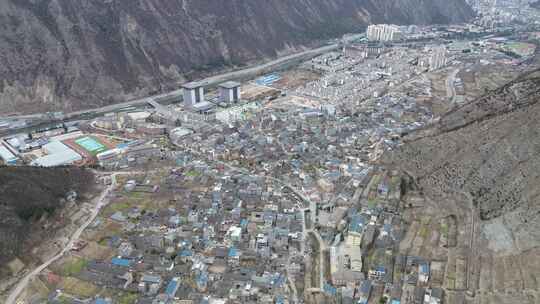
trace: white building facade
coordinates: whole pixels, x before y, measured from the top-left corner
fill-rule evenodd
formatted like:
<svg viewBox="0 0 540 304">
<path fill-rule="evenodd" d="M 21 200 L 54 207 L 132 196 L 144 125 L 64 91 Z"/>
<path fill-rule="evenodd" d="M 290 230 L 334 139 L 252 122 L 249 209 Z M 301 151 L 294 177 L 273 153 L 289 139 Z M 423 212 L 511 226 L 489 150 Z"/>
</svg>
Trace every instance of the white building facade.
<svg viewBox="0 0 540 304">
<path fill-rule="evenodd" d="M 378 24 L 376 25 L 372 25 L 368 26 L 367 31 L 367 38 L 371 41 L 394 41 L 399 40 L 403 38 L 403 34 L 398 25 L 394 25 L 384 24 Z"/>
</svg>

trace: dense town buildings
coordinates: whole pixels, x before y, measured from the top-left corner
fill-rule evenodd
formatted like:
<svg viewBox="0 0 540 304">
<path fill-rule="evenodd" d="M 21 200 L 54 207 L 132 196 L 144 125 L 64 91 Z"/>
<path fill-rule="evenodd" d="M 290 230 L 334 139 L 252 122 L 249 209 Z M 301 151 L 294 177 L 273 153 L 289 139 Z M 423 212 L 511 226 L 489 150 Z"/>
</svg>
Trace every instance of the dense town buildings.
<svg viewBox="0 0 540 304">
<path fill-rule="evenodd" d="M 403 198 L 407 176 L 382 164 L 383 154 L 399 147 L 403 135 L 424 127 L 436 120 L 435 94 L 447 93 L 436 106 L 450 108 L 466 100 L 460 71 L 490 64 L 516 66 L 531 57 L 529 52 L 517 58 L 501 51 L 511 49 L 510 40 L 492 40 L 490 32 L 478 39 L 440 43 L 442 38 L 456 32 L 465 33 L 465 27 L 434 31 L 419 27 L 408 29 L 406 34 L 394 25 L 373 25 L 368 28 L 367 39 L 350 43 L 339 50 L 308 60 L 292 71 L 275 72 L 245 83 L 225 82 L 216 91 L 199 83 L 184 84 L 183 101 L 175 100 L 169 104 L 153 102 L 146 108 L 124 110 L 72 125 L 63 124 L 6 137 L 0 144 L 0 157 L 8 164 L 61 165 L 66 164 L 91 165 L 104 174 L 111 171 L 123 174 L 115 183 L 105 177 L 100 181 L 111 187 L 108 200 L 75 247 L 38 277 L 51 288 L 45 297 L 55 303 L 174 303 L 410 303 L 437 304 L 467 291 L 464 254 L 452 250 L 457 245 L 458 221 L 452 217 L 424 218 L 413 211 L 424 207 L 422 197 L 413 191 Z M 379 43 L 411 39 L 406 45 Z"/>
</svg>

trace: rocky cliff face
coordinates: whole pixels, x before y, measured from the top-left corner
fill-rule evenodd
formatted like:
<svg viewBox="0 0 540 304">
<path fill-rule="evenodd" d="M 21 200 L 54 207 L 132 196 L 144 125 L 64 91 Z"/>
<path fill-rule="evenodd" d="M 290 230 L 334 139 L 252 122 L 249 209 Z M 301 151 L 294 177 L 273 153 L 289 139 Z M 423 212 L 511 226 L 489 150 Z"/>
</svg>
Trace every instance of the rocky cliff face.
<svg viewBox="0 0 540 304">
<path fill-rule="evenodd" d="M 210 70 L 241 65 L 252 60 L 296 50 L 322 38 L 336 37 L 344 33 L 362 28 L 369 23 L 390 22 L 404 24 L 425 24 L 459 22 L 468 19 L 472 13 L 464 0 L 260 0 L 112 0 L 94 1 L 72 0 L 1 0 L 0 8 L 0 113 L 33 112 L 48 110 L 72 110 L 95 107 L 177 86 L 192 71 Z"/>
</svg>

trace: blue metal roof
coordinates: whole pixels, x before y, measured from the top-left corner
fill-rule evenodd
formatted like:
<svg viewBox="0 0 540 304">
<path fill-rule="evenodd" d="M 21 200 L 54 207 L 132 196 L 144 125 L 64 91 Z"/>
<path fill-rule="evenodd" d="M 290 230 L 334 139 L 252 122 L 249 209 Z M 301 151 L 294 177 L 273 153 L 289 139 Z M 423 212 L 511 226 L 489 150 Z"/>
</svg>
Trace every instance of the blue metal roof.
<svg viewBox="0 0 540 304">
<path fill-rule="evenodd" d="M 360 290 L 363 294 L 368 295 L 371 291 L 372 286 L 372 282 L 370 281 L 365 281 L 361 283 Z"/>
<path fill-rule="evenodd" d="M 118 266 L 129 267 L 131 263 L 131 261 L 126 259 L 116 258 L 112 258 L 111 263 L 114 265 Z"/>
<path fill-rule="evenodd" d="M 272 279 L 272 281 L 271 281 L 273 285 L 278 287 L 284 284 L 285 280 L 285 276 L 284 276 L 280 274 L 276 274 Z"/>
<path fill-rule="evenodd" d="M 423 273 L 427 273 L 425 274 L 429 273 L 429 267 L 427 263 L 423 263 L 421 264 L 420 265 L 420 271 Z"/>
<path fill-rule="evenodd" d="M 200 274 L 196 276 L 196 280 L 198 284 L 206 284 L 208 281 L 208 274 L 205 272 L 201 272 Z"/>
<path fill-rule="evenodd" d="M 276 81 L 282 78 L 279 76 L 280 75 L 273 73 L 275 74 L 271 74 L 258 78 L 256 81 L 256 83 L 260 85 L 267 85 L 271 84 Z"/>
<path fill-rule="evenodd" d="M 168 284 L 165 292 L 168 296 L 173 297 L 176 292 L 179 282 L 177 278 L 173 279 L 168 283 Z"/>
<path fill-rule="evenodd" d="M 192 255 L 192 251 L 190 250 L 183 250 L 180 252 L 180 256 L 183 257 L 193 256 Z"/>
<path fill-rule="evenodd" d="M 383 266 L 378 266 L 377 268 L 376 266 L 376 271 L 384 273 L 386 273 L 386 268 Z"/>
<path fill-rule="evenodd" d="M 240 222 L 240 226 L 243 228 L 247 227 L 248 223 L 249 223 L 247 219 L 242 219 Z"/>
<path fill-rule="evenodd" d="M 337 288 L 327 283 L 325 283 L 323 289 L 325 293 L 332 295 L 336 295 L 337 293 Z"/>
<path fill-rule="evenodd" d="M 365 218 L 359 215 L 354 215 L 353 217 L 352 215 L 351 221 L 349 226 L 349 230 L 355 232 L 361 233 L 362 232 L 365 225 Z"/>
<path fill-rule="evenodd" d="M 238 251 L 235 247 L 231 247 L 228 252 L 228 257 L 237 257 L 238 255 Z"/>
</svg>

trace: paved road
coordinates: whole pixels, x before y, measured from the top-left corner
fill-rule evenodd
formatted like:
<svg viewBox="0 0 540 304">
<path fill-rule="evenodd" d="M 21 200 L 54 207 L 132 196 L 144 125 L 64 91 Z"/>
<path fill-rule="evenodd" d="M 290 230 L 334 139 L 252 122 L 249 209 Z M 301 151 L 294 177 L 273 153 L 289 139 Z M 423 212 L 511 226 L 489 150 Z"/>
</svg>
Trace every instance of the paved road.
<svg viewBox="0 0 540 304">
<path fill-rule="evenodd" d="M 294 63 L 309 59 L 340 48 L 339 42 L 334 44 L 325 46 L 286 56 L 261 64 L 257 65 L 241 70 L 221 74 L 209 77 L 199 81 L 198 82 L 206 86 L 214 86 L 226 81 L 233 80 L 242 80 L 254 77 L 261 74 L 270 72 Z M 85 115 L 90 115 L 103 114 L 120 110 L 127 107 L 142 106 L 154 101 L 159 101 L 166 98 L 176 98 L 181 96 L 183 92 L 182 88 L 170 92 L 106 106 L 98 108 L 77 111 L 65 114 L 64 120 L 70 120 Z M 20 119 L 43 119 L 43 114 L 32 114 L 34 115 L 10 116 L 0 116 L 0 119 L 7 119 L 11 120 Z M 357 39 L 364 34 L 357 34 L 345 37 L 344 42 L 347 43 Z"/>
<path fill-rule="evenodd" d="M 469 255 L 467 261 L 467 266 L 466 287 L 470 293 L 474 294 L 478 288 L 476 278 L 476 273 L 480 267 L 476 264 L 477 260 L 477 257 L 479 257 L 478 250 L 479 249 L 476 241 L 477 233 L 478 233 L 476 225 L 477 224 L 476 219 L 479 214 L 477 209 L 472 203 L 474 199 L 470 198 L 471 205 L 471 209 L 470 213 L 471 217 L 471 225 L 470 246 L 470 250 Z"/>
<path fill-rule="evenodd" d="M 111 185 L 105 189 L 96 201 L 96 204 L 88 220 L 75 231 L 63 249 L 57 254 L 23 277 L 11 292 L 8 297 L 5 304 L 15 304 L 17 298 L 28 285 L 34 277 L 54 262 L 62 257 L 65 253 L 70 251 L 73 245 L 80 237 L 83 232 L 95 219 L 99 213 L 102 207 L 107 206 L 109 195 L 116 185 L 116 176 L 123 174 L 131 174 L 134 172 L 119 172 L 111 175 L 112 181 Z"/>
<path fill-rule="evenodd" d="M 446 83 L 447 91 L 447 96 L 449 100 L 453 103 L 455 103 L 456 97 L 457 97 L 455 85 L 455 81 L 458 73 L 459 73 L 460 69 L 456 68 L 458 69 L 455 69 L 448 75 Z"/>
<path fill-rule="evenodd" d="M 312 234 L 315 238 L 317 241 L 319 245 L 319 260 L 320 286 L 319 284 L 320 289 L 322 289 L 324 285 L 325 281 L 324 275 L 325 271 L 325 268 L 324 251 L 328 250 L 328 247 L 322 238 L 317 230 L 313 229 L 308 229 L 305 234 Z"/>
<path fill-rule="evenodd" d="M 286 272 L 287 279 L 291 288 L 291 290 L 293 294 L 293 299 L 292 303 L 296 304 L 299 303 L 298 294 L 298 292 L 295 283 L 290 274 L 289 271 L 291 263 L 291 259 L 290 255 L 287 262 L 287 266 L 285 270 Z"/>
</svg>

